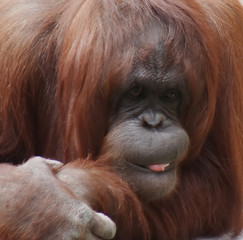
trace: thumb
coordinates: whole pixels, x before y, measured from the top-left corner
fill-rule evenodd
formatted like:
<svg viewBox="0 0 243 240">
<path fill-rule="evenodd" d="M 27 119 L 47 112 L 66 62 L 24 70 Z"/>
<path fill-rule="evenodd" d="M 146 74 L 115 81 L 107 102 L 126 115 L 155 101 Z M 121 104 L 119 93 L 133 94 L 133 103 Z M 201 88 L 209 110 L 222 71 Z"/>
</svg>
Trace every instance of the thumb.
<svg viewBox="0 0 243 240">
<path fill-rule="evenodd" d="M 114 222 L 108 217 L 101 213 L 95 213 L 95 215 L 91 223 L 91 232 L 98 237 L 106 240 L 114 238 L 116 231 L 116 226 Z"/>
</svg>

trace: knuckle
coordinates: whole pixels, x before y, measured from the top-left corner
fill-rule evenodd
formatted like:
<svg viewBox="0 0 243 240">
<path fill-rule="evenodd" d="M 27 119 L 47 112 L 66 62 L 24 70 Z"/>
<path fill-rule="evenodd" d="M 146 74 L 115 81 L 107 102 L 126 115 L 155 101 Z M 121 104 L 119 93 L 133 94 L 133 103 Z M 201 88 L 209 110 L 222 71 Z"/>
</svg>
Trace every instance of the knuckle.
<svg viewBox="0 0 243 240">
<path fill-rule="evenodd" d="M 24 165 L 19 165 L 22 166 L 27 167 L 31 169 L 35 168 L 39 167 L 37 168 L 42 168 L 46 166 L 45 160 L 46 159 L 38 156 L 34 156 L 36 157 L 33 157 L 27 160 L 28 161 L 23 164 Z"/>
<path fill-rule="evenodd" d="M 28 160 L 26 163 L 30 163 L 28 164 L 35 163 L 43 163 L 45 160 L 46 159 L 39 156 L 35 156 L 29 159 Z"/>
<path fill-rule="evenodd" d="M 43 178 L 43 175 L 47 176 L 47 175 L 51 173 L 51 171 L 49 167 L 48 166 L 45 161 L 47 159 L 38 156 L 37 157 L 33 157 L 29 159 L 28 160 L 28 161 L 23 164 L 18 166 L 19 169 L 25 172 L 27 172 L 31 175 L 35 177 L 39 177 Z"/>
</svg>

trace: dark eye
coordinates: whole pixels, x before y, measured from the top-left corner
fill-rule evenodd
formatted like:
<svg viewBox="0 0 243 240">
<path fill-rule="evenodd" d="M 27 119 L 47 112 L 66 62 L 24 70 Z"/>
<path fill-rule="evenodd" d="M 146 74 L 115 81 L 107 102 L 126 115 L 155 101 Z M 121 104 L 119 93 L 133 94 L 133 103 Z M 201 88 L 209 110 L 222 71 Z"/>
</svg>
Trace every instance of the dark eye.
<svg viewBox="0 0 243 240">
<path fill-rule="evenodd" d="M 179 92 L 176 90 L 171 90 L 166 92 L 162 95 L 162 99 L 167 101 L 171 101 L 172 102 L 178 100 L 179 96 Z"/>
<path fill-rule="evenodd" d="M 137 98 L 137 97 L 141 96 L 142 92 L 142 86 L 140 85 L 138 85 L 136 86 L 131 89 L 130 88 L 129 95 L 129 96 L 133 98 Z"/>
</svg>

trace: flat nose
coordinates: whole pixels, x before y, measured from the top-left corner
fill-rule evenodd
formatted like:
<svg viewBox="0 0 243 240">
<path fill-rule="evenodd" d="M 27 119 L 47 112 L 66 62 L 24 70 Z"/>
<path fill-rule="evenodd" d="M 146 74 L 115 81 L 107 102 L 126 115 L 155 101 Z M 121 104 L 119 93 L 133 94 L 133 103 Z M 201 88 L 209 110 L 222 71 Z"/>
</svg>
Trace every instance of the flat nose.
<svg viewBox="0 0 243 240">
<path fill-rule="evenodd" d="M 140 119 L 144 122 L 142 123 L 146 126 L 144 127 L 150 127 L 154 128 L 161 127 L 163 123 L 164 119 L 165 121 L 165 116 L 163 114 L 159 113 L 155 113 L 151 111 L 144 113 L 140 116 Z"/>
</svg>

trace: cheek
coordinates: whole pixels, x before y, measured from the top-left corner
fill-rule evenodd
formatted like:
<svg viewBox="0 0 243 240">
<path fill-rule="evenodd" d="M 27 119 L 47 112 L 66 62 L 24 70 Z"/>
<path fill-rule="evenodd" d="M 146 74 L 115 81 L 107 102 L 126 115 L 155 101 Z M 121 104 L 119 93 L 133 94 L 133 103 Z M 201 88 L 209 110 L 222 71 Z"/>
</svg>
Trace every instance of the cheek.
<svg viewBox="0 0 243 240">
<path fill-rule="evenodd" d="M 189 143 L 189 138 L 185 131 L 181 127 L 174 124 L 168 124 L 167 127 L 159 131 L 152 131 L 144 128 L 135 120 L 121 123 L 110 131 L 106 138 L 103 153 L 112 153 L 113 157 L 112 161 L 116 167 L 117 172 L 126 180 L 137 194 L 146 200 L 151 200 L 160 198 L 170 193 L 174 188 L 176 184 L 176 174 L 177 164 L 180 159 L 185 156 Z M 160 166 L 162 165 L 166 166 L 163 171 L 156 171 L 152 170 L 151 166 Z"/>
</svg>

